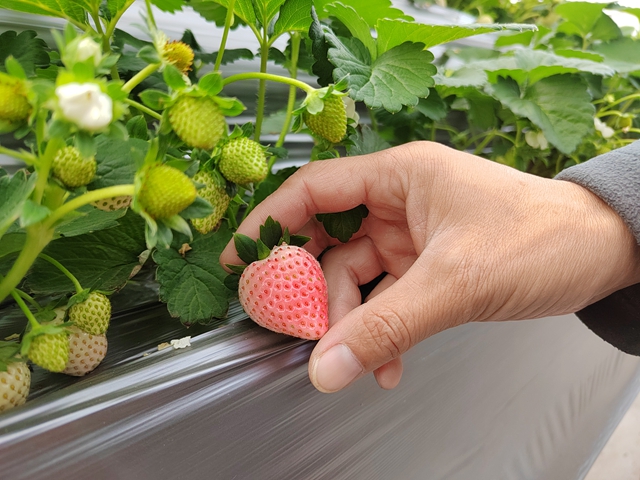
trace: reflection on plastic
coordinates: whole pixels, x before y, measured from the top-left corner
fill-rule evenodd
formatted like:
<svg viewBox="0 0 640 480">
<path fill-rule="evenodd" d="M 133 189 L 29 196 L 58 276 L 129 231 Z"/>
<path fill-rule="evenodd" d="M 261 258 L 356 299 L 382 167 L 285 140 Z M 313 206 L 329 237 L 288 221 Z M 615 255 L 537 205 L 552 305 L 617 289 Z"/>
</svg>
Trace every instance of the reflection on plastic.
<svg viewBox="0 0 640 480">
<path fill-rule="evenodd" d="M 246 321 L 236 305 L 231 314 L 237 323 L 198 335 L 198 330 L 189 329 L 192 345 L 186 349 L 157 351 L 157 343 L 185 336 L 185 329 L 167 315 L 164 305 L 121 313 L 113 320 L 109 335 L 114 348 L 96 372 L 81 381 L 51 374 L 36 385 L 36 399 L 0 418 L 0 461 L 4 478 L 19 479 L 269 479 L 393 479 L 581 479 L 638 388 L 639 358 L 623 355 L 590 333 L 573 315 L 533 322 L 469 325 L 440 334 L 422 343 L 406 356 L 406 373 L 399 388 L 390 392 L 379 390 L 372 378 L 363 379 L 343 393 L 327 395 L 316 392 L 308 381 L 306 365 L 313 343 L 274 334 Z"/>
</svg>

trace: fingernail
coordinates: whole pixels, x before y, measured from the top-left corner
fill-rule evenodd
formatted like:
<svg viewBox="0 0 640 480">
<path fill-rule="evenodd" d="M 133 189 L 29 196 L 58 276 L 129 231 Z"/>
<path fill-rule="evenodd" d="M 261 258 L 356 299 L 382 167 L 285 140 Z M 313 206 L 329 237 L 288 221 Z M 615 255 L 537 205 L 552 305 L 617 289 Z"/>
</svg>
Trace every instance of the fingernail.
<svg viewBox="0 0 640 480">
<path fill-rule="evenodd" d="M 335 392 L 342 389 L 358 377 L 363 371 L 363 367 L 347 346 L 343 344 L 339 344 L 332 347 L 327 351 L 316 361 L 312 371 L 312 375 L 319 390 L 328 393 Z"/>
</svg>

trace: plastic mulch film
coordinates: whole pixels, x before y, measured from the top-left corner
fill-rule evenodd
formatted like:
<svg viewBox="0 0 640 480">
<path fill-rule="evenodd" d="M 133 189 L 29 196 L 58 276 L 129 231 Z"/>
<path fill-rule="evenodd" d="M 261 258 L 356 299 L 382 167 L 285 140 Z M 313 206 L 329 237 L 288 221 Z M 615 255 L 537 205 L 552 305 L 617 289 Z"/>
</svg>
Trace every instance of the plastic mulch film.
<svg viewBox="0 0 640 480">
<path fill-rule="evenodd" d="M 237 322 L 197 335 L 169 317 L 164 306 L 152 304 L 115 315 L 109 333 L 110 348 L 106 361 L 93 374 L 79 380 L 35 370 L 34 396 L 26 405 L 0 416 L 0 461 L 3 479 L 242 479 L 305 480 L 514 479 L 581 479 L 637 391 L 640 359 L 620 353 L 588 331 L 573 315 L 529 322 L 467 325 L 438 334 L 414 348 L 405 358 L 405 375 L 397 390 L 381 391 L 370 375 L 339 394 L 325 395 L 314 390 L 307 378 L 307 361 L 314 344 L 271 333 L 246 320 L 236 305 L 230 315 Z M 157 350 L 156 344 L 190 334 L 195 335 L 189 348 Z"/>
</svg>

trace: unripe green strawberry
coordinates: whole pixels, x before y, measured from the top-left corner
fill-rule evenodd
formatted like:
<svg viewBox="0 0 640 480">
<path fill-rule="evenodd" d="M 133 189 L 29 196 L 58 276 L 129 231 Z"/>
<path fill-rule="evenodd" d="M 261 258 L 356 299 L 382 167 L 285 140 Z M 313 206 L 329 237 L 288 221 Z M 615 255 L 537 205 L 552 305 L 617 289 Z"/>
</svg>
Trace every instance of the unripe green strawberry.
<svg viewBox="0 0 640 480">
<path fill-rule="evenodd" d="M 226 133 L 226 124 L 224 116 L 215 101 L 208 97 L 194 97 L 183 94 L 169 110 L 169 118 L 172 128 L 181 140 L 191 147 L 211 150 Z"/>
<path fill-rule="evenodd" d="M 107 296 L 98 292 L 91 292 L 85 301 L 75 304 L 69 308 L 68 312 L 69 320 L 79 328 L 85 332 L 95 335 L 100 335 L 105 333 L 108 328 L 111 316 L 111 304 Z"/>
<path fill-rule="evenodd" d="M 106 211 L 112 211 L 124 209 L 129 207 L 132 200 L 132 196 L 119 196 L 115 197 L 112 197 L 93 202 L 92 203 L 95 207 L 101 210 Z"/>
<path fill-rule="evenodd" d="M 195 229 L 202 234 L 206 234 L 215 229 L 225 213 L 227 209 L 231 199 L 226 192 L 225 186 L 215 178 L 214 173 L 205 170 L 201 170 L 193 177 L 193 181 L 206 185 L 198 191 L 199 196 L 208 201 L 213 207 L 213 213 L 206 217 L 202 218 L 193 218 L 191 221 Z"/>
<path fill-rule="evenodd" d="M 52 372 L 61 372 L 65 369 L 68 358 L 69 347 L 68 344 L 68 334 L 65 332 L 56 334 L 44 334 L 36 336 L 31 342 L 27 356 L 35 364 L 43 368 Z"/>
<path fill-rule="evenodd" d="M 91 182 L 96 172 L 97 167 L 97 163 L 94 157 L 84 158 L 81 154 L 78 149 L 72 146 L 66 146 L 58 151 L 53 160 L 52 167 L 52 171 L 55 177 L 59 179 L 64 185 L 70 188 L 74 188 L 86 185 Z"/>
<path fill-rule="evenodd" d="M 106 355 L 107 349 L 107 339 L 105 335 L 94 335 L 87 333 L 76 327 L 70 327 L 69 342 L 69 358 L 65 368 L 62 373 L 73 376 L 82 376 L 92 371 L 99 365 Z"/>
<path fill-rule="evenodd" d="M 341 141 L 346 134 L 347 120 L 346 109 L 341 96 L 331 94 L 324 98 L 324 107 L 322 111 L 314 115 L 306 111 L 303 114 L 303 120 L 310 130 L 315 134 L 333 143 L 337 143 Z"/>
<path fill-rule="evenodd" d="M 232 182 L 243 185 L 250 183 L 257 183 L 265 179 L 268 173 L 268 166 L 264 151 L 260 144 L 245 137 L 240 137 L 231 140 L 223 146 L 219 165 L 219 169 L 226 179 Z"/>
<path fill-rule="evenodd" d="M 28 101 L 25 84 L 22 80 L 11 77 L 8 75 L 0 72 L 0 119 L 11 124 L 17 124 L 27 119 L 31 111 L 31 106 Z"/>
<path fill-rule="evenodd" d="M 164 219 L 174 216 L 193 203 L 197 195 L 197 191 L 191 179 L 178 169 L 165 165 L 157 165 L 148 170 L 142 184 L 138 197 L 139 202 L 147 213 L 155 219 Z"/>
<path fill-rule="evenodd" d="M 0 413 L 12 408 L 24 404 L 29 392 L 31 380 L 31 373 L 27 364 L 21 361 L 17 361 L 8 365 L 6 371 L 0 372 Z"/>
</svg>

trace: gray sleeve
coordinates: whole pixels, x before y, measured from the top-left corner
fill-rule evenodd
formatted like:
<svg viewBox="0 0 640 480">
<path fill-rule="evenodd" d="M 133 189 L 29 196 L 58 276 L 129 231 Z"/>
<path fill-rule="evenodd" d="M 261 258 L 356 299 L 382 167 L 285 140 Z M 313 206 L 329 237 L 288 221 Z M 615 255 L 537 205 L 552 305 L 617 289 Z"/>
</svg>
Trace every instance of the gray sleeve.
<svg viewBox="0 0 640 480">
<path fill-rule="evenodd" d="M 569 181 L 585 187 L 603 200 L 617 212 L 629 227 L 640 245 L 640 140 L 627 146 L 596 157 L 585 163 L 568 168 L 554 178 Z"/>
<path fill-rule="evenodd" d="M 585 163 L 566 169 L 555 178 L 579 184 L 597 195 L 616 211 L 626 223 L 640 245 L 640 140 L 630 145 L 597 157 Z M 603 339 L 626 353 L 640 356 L 640 283 L 616 292 L 576 313 L 586 326 Z"/>
</svg>

